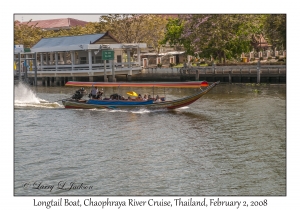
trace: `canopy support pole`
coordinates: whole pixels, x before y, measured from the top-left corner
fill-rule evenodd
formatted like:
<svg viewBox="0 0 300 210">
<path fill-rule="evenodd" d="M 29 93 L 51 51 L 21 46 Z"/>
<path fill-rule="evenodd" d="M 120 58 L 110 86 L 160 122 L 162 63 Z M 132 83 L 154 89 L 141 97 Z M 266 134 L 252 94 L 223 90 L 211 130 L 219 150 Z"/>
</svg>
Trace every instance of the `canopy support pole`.
<svg viewBox="0 0 300 210">
<path fill-rule="evenodd" d="M 153 87 L 153 100 L 155 96 L 154 95 L 154 84 Z"/>
</svg>

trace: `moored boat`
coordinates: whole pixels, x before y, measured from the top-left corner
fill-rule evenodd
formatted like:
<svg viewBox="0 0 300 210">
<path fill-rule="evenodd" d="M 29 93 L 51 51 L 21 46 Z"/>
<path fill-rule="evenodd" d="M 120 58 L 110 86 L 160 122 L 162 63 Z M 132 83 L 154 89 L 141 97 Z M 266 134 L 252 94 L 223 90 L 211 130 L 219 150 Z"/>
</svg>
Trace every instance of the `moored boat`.
<svg viewBox="0 0 300 210">
<path fill-rule="evenodd" d="M 66 86 L 85 86 L 90 87 L 94 86 L 99 87 L 173 87 L 194 88 L 196 87 L 200 88 L 198 92 L 189 96 L 180 99 L 168 101 L 169 100 L 163 100 L 158 102 L 154 100 L 139 101 L 123 100 L 108 100 L 90 99 L 86 100 L 75 98 L 61 100 L 65 108 L 79 109 L 108 109 L 131 108 L 140 108 L 155 109 L 159 108 L 174 109 L 186 106 L 194 102 L 214 88 L 220 82 L 215 82 L 210 85 L 205 81 L 200 82 L 192 82 L 158 83 L 112 83 L 90 82 L 70 82 L 66 83 Z M 200 87 L 206 87 L 203 89 Z"/>
</svg>

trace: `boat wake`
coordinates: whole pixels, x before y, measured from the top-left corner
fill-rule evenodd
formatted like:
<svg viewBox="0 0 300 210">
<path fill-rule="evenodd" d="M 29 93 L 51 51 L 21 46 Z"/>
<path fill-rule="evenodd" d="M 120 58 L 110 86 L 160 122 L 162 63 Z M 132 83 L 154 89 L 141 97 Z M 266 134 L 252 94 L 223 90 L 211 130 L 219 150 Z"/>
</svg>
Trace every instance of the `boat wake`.
<svg viewBox="0 0 300 210">
<path fill-rule="evenodd" d="M 88 109 L 92 111 L 102 112 L 119 113 L 127 113 L 140 114 L 144 114 L 158 112 L 175 111 L 177 111 L 186 109 L 190 108 L 187 106 L 186 107 L 182 107 L 174 110 L 169 110 L 165 108 L 157 109 L 147 109 L 143 108 L 129 109 L 99 109 L 93 108 L 95 109 Z M 84 111 L 86 109 L 76 109 L 78 110 L 82 110 Z"/>
<path fill-rule="evenodd" d="M 185 107 L 181 107 L 176 110 L 179 110 L 188 109 L 190 107 L 186 106 L 183 106 Z"/>
<path fill-rule="evenodd" d="M 19 84 L 15 86 L 14 95 L 14 107 L 17 108 L 60 108 L 63 106 L 58 103 L 56 102 L 50 102 L 46 100 L 40 98 L 36 96 L 36 95 L 26 84 L 22 83 L 17 83 Z"/>
<path fill-rule="evenodd" d="M 144 109 L 144 108 L 142 109 L 89 109 L 89 110 L 101 112 L 119 113 L 135 113 L 142 114 L 152 112 L 153 110 Z"/>
<path fill-rule="evenodd" d="M 137 110 L 132 110 L 131 113 L 142 114 L 146 113 L 150 113 L 151 111 L 151 110 L 145 109 L 139 109 Z M 154 110 L 152 110 L 152 111 L 153 111 Z"/>
</svg>

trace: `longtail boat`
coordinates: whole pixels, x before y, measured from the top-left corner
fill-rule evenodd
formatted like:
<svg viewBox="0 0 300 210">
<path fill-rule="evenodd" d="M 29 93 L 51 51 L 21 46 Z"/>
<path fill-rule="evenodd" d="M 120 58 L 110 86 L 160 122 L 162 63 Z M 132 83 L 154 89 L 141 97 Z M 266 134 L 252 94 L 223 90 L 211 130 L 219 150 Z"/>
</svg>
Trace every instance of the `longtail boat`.
<svg viewBox="0 0 300 210">
<path fill-rule="evenodd" d="M 186 106 L 194 102 L 214 88 L 220 82 L 215 82 L 209 85 L 207 81 L 191 82 L 181 82 L 141 83 L 125 83 L 91 82 L 80 82 L 70 81 L 65 84 L 66 86 L 89 87 L 141 87 L 162 88 L 160 87 L 169 88 L 199 88 L 199 92 L 189 96 L 179 99 L 170 101 L 166 100 L 160 101 L 158 102 L 154 100 L 137 101 L 125 100 L 106 100 L 92 99 L 84 100 L 80 98 L 75 98 L 63 99 L 62 102 L 65 108 L 78 109 L 108 109 L 131 108 L 137 108 L 158 109 L 162 108 L 171 109 L 175 109 Z M 200 88 L 203 87 L 204 89 Z"/>
</svg>

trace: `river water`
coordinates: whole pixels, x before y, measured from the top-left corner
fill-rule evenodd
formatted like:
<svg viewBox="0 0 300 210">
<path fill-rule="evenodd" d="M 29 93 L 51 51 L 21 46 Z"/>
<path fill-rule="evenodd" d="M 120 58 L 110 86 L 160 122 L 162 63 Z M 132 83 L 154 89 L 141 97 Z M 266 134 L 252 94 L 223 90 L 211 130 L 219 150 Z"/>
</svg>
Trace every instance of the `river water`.
<svg viewBox="0 0 300 210">
<path fill-rule="evenodd" d="M 168 196 L 214 196 L 231 195 L 248 196 L 286 195 L 286 85 L 221 84 L 193 104 L 174 111 L 137 109 L 129 110 L 79 110 L 65 109 L 59 100 L 71 96 L 75 91 L 76 87 L 35 87 L 18 84 L 14 87 L 15 92 L 14 99 L 14 195 L 91 195 L 112 196 L 116 195 L 139 196 L 153 196 L 157 195 Z M 175 99 L 194 93 L 196 89 L 175 89 L 156 89 L 154 94 L 166 95 L 168 99 Z M 153 94 L 151 89 L 120 89 L 107 88 L 103 90 L 108 95 L 117 91 L 124 96 L 130 90 L 143 94 Z"/>
</svg>

